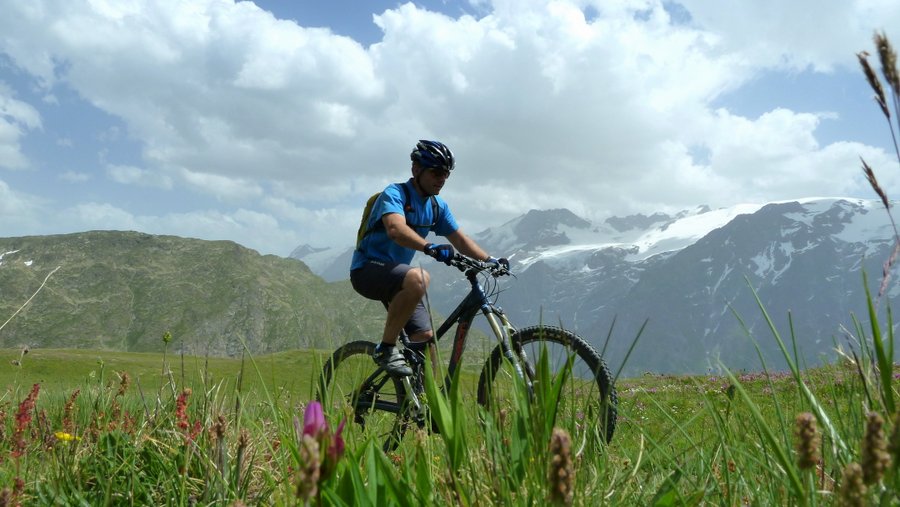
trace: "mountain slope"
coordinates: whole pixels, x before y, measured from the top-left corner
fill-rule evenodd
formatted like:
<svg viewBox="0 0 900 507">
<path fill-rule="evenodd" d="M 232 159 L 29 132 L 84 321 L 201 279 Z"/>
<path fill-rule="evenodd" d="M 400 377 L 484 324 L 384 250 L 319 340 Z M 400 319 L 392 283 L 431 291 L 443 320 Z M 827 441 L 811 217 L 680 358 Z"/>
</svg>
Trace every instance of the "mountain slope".
<svg viewBox="0 0 900 507">
<path fill-rule="evenodd" d="M 650 230 L 636 230 L 628 242 L 616 245 L 612 242 L 548 247 L 514 253 L 525 261 L 515 264 L 519 276 L 503 302 L 516 321 L 534 321 L 539 308 L 544 320 L 563 323 L 589 338 L 599 348 L 606 347 L 606 356 L 613 365 L 620 365 L 642 325 L 647 324 L 628 362 L 626 371 L 700 372 L 717 368 L 720 362 L 731 368 L 760 369 L 754 338 L 770 367 L 783 368 L 785 363 L 752 293 L 754 289 L 786 340 L 790 340 L 789 311 L 802 360 L 816 365 L 823 355 L 833 356 L 834 339 L 845 343 L 840 326 L 851 328 L 851 314 L 866 315 L 862 268 L 870 274 L 870 290 L 876 291 L 882 263 L 887 259 L 892 244 L 888 218 L 873 200 L 815 199 L 801 202 L 773 203 L 744 214 L 728 212 L 703 212 L 665 222 Z M 604 342 L 614 321 L 616 325 L 609 343 Z M 750 339 L 741 324 L 743 318 L 754 339 Z M 693 241 L 691 231 L 700 231 Z"/>
<path fill-rule="evenodd" d="M 33 294 L 53 268 L 60 267 L 37 296 L 0 332 L 0 346 L 9 347 L 23 345 L 46 347 L 103 348 L 132 351 L 163 350 L 162 335 L 170 331 L 175 341 L 195 354 L 240 355 L 245 345 L 252 354 L 299 348 L 328 347 L 353 339 L 375 336 L 383 323 L 383 309 L 357 296 L 347 282 L 328 284 L 309 270 L 301 261 L 260 254 L 229 241 L 209 241 L 127 232 L 95 231 L 78 234 L 0 239 L 0 315 L 10 316 Z"/>
<path fill-rule="evenodd" d="M 647 323 L 625 367 L 626 373 L 656 372 L 702 372 L 719 367 L 720 362 L 733 369 L 760 369 L 756 341 L 769 367 L 784 368 L 784 360 L 754 296 L 754 290 L 784 339 L 790 342 L 792 325 L 801 359 L 811 365 L 834 355 L 835 341 L 846 347 L 848 340 L 842 326 L 853 330 L 851 313 L 865 320 L 865 295 L 862 277 L 863 268 L 869 274 L 869 289 L 877 294 L 882 264 L 888 257 L 893 242 L 889 219 L 877 200 L 813 198 L 789 202 L 743 205 L 715 210 L 703 206 L 671 216 L 662 213 L 611 218 L 602 223 L 591 223 L 564 209 L 533 211 L 474 236 L 492 254 L 509 256 L 516 278 L 507 280 L 499 301 L 518 326 L 545 322 L 573 329 L 603 350 L 614 369 L 622 363 L 640 329 Z M 421 261 L 432 274 L 431 300 L 435 308 L 447 315 L 468 289 L 460 274 L 424 257 Z M 328 255 L 318 254 L 318 266 L 328 265 Z M 886 298 L 896 297 L 900 286 L 893 284 Z"/>
</svg>

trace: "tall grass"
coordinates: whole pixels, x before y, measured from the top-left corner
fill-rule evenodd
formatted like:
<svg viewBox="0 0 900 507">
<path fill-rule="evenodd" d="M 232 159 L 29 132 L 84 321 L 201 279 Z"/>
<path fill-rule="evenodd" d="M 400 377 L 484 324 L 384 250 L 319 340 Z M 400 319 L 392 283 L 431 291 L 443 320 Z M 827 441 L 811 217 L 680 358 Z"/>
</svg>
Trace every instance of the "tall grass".
<svg viewBox="0 0 900 507">
<path fill-rule="evenodd" d="M 790 371 L 770 372 L 761 355 L 759 373 L 735 372 L 695 377 L 651 375 L 618 381 L 619 419 L 613 443 L 576 441 L 570 435 L 585 435 L 577 418 L 559 417 L 556 411 L 569 368 L 553 374 L 545 355 L 537 358 L 537 390 L 532 394 L 520 382 L 509 382 L 508 404 L 482 409 L 475 404 L 473 376 L 460 368 L 449 392 L 440 390 L 431 367 L 426 367 L 426 399 L 434 425 L 411 429 L 395 452 L 382 452 L 380 436 L 366 430 L 342 433 L 343 425 L 354 425 L 353 413 L 321 414 L 309 401 L 321 358 L 250 357 L 225 367 L 213 360 L 182 357 L 175 375 L 167 355 L 132 355 L 127 368 L 110 358 L 95 365 L 90 376 L 63 377 L 72 372 L 37 370 L 44 351 L 10 351 L 11 372 L 0 371 L 8 390 L 0 397 L 0 506 L 7 505 L 428 505 L 893 505 L 900 504 L 900 422 L 896 408 L 898 369 L 894 363 L 894 325 L 889 305 L 883 316 L 878 313 L 900 243 L 898 234 L 877 295 L 867 293 L 868 313 L 845 333 L 850 346 L 834 364 L 808 370 L 796 362 L 797 336 L 777 330 L 762 303 L 758 306 L 770 325 L 766 337 L 747 336 L 750 340 L 774 339 L 780 346 Z M 862 52 L 860 61 L 894 137 L 900 91 L 894 51 L 884 35 L 874 37 L 889 95 Z M 890 215 L 890 202 L 865 160 L 862 168 Z M 69 371 L 87 363 L 73 355 L 68 360 Z M 290 365 L 283 369 L 272 367 L 280 361 Z"/>
</svg>

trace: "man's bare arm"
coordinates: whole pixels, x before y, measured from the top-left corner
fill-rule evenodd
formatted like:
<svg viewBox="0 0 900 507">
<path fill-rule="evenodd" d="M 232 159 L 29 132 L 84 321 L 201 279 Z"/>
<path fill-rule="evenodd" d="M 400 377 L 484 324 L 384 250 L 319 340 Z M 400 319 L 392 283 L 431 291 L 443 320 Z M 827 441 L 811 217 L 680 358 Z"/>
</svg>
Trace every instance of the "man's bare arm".
<svg viewBox="0 0 900 507">
<path fill-rule="evenodd" d="M 447 236 L 448 241 L 461 253 L 468 256 L 481 261 L 486 260 L 489 256 L 478 244 L 459 229 Z"/>
<path fill-rule="evenodd" d="M 389 213 L 382 216 L 382 221 L 385 227 L 388 237 L 393 241 L 401 246 L 419 251 L 423 250 L 427 242 L 412 229 L 407 224 L 404 216 L 398 213 Z"/>
</svg>

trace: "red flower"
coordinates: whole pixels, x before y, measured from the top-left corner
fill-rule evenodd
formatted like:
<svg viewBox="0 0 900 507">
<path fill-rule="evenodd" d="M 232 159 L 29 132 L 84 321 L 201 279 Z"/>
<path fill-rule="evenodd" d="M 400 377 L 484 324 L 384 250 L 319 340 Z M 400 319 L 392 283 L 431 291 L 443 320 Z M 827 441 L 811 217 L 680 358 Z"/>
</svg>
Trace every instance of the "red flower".
<svg viewBox="0 0 900 507">
<path fill-rule="evenodd" d="M 12 453 L 13 457 L 18 458 L 25 454 L 26 443 L 24 439 L 24 433 L 32 420 L 35 404 L 40 388 L 40 384 L 33 384 L 32 389 L 25 399 L 21 402 L 16 415 L 16 425 L 13 438 L 14 448 Z"/>
</svg>

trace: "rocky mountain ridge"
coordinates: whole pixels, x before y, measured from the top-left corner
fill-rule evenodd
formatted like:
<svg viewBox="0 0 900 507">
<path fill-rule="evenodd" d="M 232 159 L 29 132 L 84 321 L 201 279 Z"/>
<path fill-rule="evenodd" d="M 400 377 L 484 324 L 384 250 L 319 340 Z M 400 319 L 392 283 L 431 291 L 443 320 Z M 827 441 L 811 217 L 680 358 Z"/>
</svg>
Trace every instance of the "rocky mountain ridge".
<svg viewBox="0 0 900 507">
<path fill-rule="evenodd" d="M 833 356 L 835 345 L 850 346 L 856 337 L 848 336 L 846 329 L 853 329 L 852 316 L 866 317 L 862 270 L 868 274 L 870 291 L 877 292 L 882 266 L 894 242 L 889 220 L 879 201 L 840 198 L 811 198 L 794 201 L 744 205 L 714 210 L 703 206 L 671 216 L 659 214 L 612 218 L 596 225 L 566 210 L 531 211 L 511 221 L 475 234 L 476 240 L 490 252 L 509 256 L 517 278 L 509 280 L 500 301 L 515 323 L 526 325 L 541 321 L 572 328 L 604 351 L 611 365 L 620 366 L 639 331 L 644 329 L 625 365 L 625 372 L 702 372 L 722 366 L 756 371 L 762 367 L 755 348 L 758 344 L 769 367 L 782 368 L 785 363 L 756 300 L 757 295 L 785 340 L 791 341 L 791 325 L 803 361 L 812 365 Z M 457 273 L 422 258 L 432 275 L 431 302 L 446 315 L 467 288 Z M 347 265 L 332 251 L 322 251 L 310 265 L 314 272 L 347 277 Z M 885 300 L 896 296 L 900 287 L 892 284 Z"/>
</svg>

